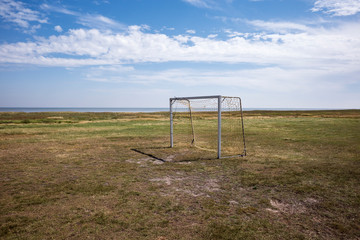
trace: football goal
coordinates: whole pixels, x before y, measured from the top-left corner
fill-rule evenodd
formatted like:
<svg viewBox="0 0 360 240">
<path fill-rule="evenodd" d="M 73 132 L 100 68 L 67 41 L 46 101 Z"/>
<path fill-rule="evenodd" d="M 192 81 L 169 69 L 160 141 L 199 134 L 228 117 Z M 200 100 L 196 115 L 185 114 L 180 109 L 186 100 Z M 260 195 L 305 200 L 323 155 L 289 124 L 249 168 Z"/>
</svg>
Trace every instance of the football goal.
<svg viewBox="0 0 360 240">
<path fill-rule="evenodd" d="M 196 149 L 214 153 L 217 158 L 227 157 L 242 156 L 246 156 L 246 149 L 244 127 L 241 99 L 238 97 L 229 97 L 218 95 L 213 96 L 179 97 L 170 98 L 170 147 L 173 148 L 175 146 L 196 148 Z"/>
</svg>

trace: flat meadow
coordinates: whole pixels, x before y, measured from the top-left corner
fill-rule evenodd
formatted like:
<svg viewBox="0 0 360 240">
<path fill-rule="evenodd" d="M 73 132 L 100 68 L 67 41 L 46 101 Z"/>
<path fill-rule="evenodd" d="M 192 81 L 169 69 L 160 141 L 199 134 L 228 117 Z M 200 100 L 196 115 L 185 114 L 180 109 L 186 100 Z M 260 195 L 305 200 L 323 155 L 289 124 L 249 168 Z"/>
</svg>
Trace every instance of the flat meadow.
<svg viewBox="0 0 360 240">
<path fill-rule="evenodd" d="M 247 111 L 244 116 L 247 156 L 220 159 L 212 158 L 200 158 L 190 155 L 179 161 L 172 161 L 170 157 L 193 151 L 180 146 L 169 148 L 169 113 L 93 113 L 57 112 L 29 113 L 0 113 L 0 239 L 152 239 L 156 240 L 193 239 L 360 239 L 360 110 L 336 110 L 330 111 Z"/>
</svg>

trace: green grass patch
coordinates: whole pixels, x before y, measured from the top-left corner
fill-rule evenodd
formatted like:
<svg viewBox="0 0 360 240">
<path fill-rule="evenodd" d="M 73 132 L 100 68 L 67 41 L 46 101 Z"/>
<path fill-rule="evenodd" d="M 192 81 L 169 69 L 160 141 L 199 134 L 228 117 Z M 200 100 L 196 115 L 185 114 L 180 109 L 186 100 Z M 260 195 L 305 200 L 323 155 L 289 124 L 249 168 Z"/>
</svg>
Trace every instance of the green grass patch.
<svg viewBox="0 0 360 240">
<path fill-rule="evenodd" d="M 0 239 L 9 239 L 208 239 L 360 239 L 360 110 L 346 110 L 341 111 L 255 111 L 245 112 L 245 130 L 247 145 L 247 156 L 222 159 L 215 159 L 217 153 L 180 143 L 188 137 L 189 128 L 185 117 L 177 122 L 176 148 L 169 148 L 169 124 L 168 113 L 0 113 Z M 203 121 L 200 127 L 205 133 L 215 121 L 209 113 L 197 117 L 196 121 Z M 207 135 L 202 137 L 215 146 L 217 142 Z M 233 134 L 230 130 L 223 134 Z"/>
</svg>

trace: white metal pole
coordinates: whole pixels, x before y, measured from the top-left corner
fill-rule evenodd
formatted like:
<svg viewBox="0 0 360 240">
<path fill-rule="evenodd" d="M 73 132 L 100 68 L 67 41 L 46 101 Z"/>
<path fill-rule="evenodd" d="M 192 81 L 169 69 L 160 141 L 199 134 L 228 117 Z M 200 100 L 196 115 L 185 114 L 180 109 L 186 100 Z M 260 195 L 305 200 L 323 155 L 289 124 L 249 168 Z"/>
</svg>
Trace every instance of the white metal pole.
<svg viewBox="0 0 360 240">
<path fill-rule="evenodd" d="M 221 98 L 223 97 L 219 96 L 218 97 L 218 159 L 222 158 L 221 157 L 221 110 L 222 112 L 221 105 Z"/>
<path fill-rule="evenodd" d="M 239 96 L 240 109 L 241 115 L 241 119 L 242 131 L 243 139 L 244 151 L 243 153 L 245 157 L 246 155 L 246 145 L 245 138 L 244 125 L 243 116 L 242 103 L 241 99 Z"/>
<path fill-rule="evenodd" d="M 173 145 L 173 120 L 172 105 L 172 99 L 170 99 L 170 146 L 172 149 Z"/>
</svg>

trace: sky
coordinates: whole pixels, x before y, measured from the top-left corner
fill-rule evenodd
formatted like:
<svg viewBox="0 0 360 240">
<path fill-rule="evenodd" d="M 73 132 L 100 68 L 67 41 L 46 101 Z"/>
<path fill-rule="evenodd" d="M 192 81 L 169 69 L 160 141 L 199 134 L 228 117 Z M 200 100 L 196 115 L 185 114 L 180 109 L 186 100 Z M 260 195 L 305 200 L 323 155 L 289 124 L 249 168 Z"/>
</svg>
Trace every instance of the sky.
<svg viewBox="0 0 360 240">
<path fill-rule="evenodd" d="M 0 107 L 168 107 L 170 97 L 217 95 L 241 97 L 244 108 L 360 108 L 360 0 L 86 0 L 27 0 L 0 0 Z"/>
</svg>

